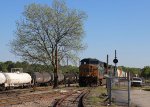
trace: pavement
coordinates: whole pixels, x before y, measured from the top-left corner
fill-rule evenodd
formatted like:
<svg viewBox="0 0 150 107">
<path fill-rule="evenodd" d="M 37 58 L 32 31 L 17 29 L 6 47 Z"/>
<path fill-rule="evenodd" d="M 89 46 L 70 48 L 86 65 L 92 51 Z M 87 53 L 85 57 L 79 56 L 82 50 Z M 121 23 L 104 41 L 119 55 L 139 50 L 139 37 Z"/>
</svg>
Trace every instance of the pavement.
<svg viewBox="0 0 150 107">
<path fill-rule="evenodd" d="M 116 105 L 123 106 L 127 106 L 128 104 L 128 92 L 125 90 L 112 90 L 112 100 Z"/>
<path fill-rule="evenodd" d="M 135 90 L 131 90 L 131 103 L 134 105 L 136 105 L 136 107 L 150 107 L 150 91 L 139 90 L 133 89 Z M 126 90 L 127 91 L 123 90 L 112 90 L 112 97 L 114 101 L 117 105 L 126 106 L 128 105 L 128 91 Z"/>
<path fill-rule="evenodd" d="M 138 90 L 132 90 L 131 93 L 131 102 L 139 107 L 150 107 L 150 91 Z"/>
</svg>

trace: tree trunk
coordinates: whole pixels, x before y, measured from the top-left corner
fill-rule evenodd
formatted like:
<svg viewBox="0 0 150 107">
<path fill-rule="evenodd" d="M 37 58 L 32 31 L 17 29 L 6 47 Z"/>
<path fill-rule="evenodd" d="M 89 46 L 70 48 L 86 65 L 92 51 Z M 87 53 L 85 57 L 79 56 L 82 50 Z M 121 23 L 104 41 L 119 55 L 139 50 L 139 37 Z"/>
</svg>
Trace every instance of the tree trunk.
<svg viewBox="0 0 150 107">
<path fill-rule="evenodd" d="M 58 86 L 58 77 L 57 72 L 57 68 L 55 68 L 54 71 L 54 83 L 53 88 L 57 88 Z"/>
<path fill-rule="evenodd" d="M 56 45 L 55 55 L 54 59 L 55 57 L 55 62 L 54 75 L 54 84 L 53 88 L 57 88 L 58 86 L 58 74 L 57 76 L 58 70 L 58 64 L 57 51 L 57 47 Z"/>
</svg>

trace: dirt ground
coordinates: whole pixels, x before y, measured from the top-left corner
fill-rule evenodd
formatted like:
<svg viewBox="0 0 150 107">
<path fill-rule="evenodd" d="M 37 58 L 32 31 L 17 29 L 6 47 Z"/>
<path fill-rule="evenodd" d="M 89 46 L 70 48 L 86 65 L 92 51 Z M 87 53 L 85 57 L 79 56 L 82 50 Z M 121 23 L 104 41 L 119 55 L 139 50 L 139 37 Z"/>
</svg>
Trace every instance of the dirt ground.
<svg viewBox="0 0 150 107">
<path fill-rule="evenodd" d="M 134 107 L 150 107 L 150 91 L 145 91 L 141 89 L 135 89 L 131 90 L 131 105 Z M 112 95 L 115 99 L 116 103 L 120 105 L 121 104 L 122 105 L 126 105 L 127 107 L 128 101 L 128 95 L 127 91 L 118 90 L 114 90 L 113 92 L 112 90 Z"/>
<path fill-rule="evenodd" d="M 138 90 L 132 90 L 131 93 L 131 101 L 132 103 L 137 105 L 139 107 L 150 107 L 150 91 Z"/>
<path fill-rule="evenodd" d="M 102 105 L 104 104 L 103 101 L 104 101 L 106 97 L 102 96 L 102 94 L 106 93 L 106 89 L 103 87 L 96 87 L 98 88 L 93 88 L 90 93 L 86 98 L 84 102 L 85 102 L 85 107 L 105 107 L 109 105 Z M 135 90 L 131 90 L 131 101 L 134 106 L 132 107 L 150 107 L 150 91 L 146 91 L 139 89 L 133 89 Z M 17 105 L 12 105 L 6 107 L 51 107 L 52 103 L 53 102 L 58 98 L 62 96 L 60 95 L 61 96 L 52 97 L 54 98 L 50 97 L 43 98 L 29 102 L 23 102 Z M 125 91 L 114 91 L 113 90 L 112 95 L 117 97 L 116 98 L 115 100 L 124 101 L 122 102 L 127 102 L 127 92 Z M 110 107 L 121 107 L 123 106 L 119 106 L 113 105 Z M 126 107 L 125 105 L 124 107 Z M 118 97 L 119 96 L 121 97 Z"/>
<path fill-rule="evenodd" d="M 58 99 L 62 97 L 62 95 L 63 97 L 65 93 L 78 89 L 77 87 L 62 87 L 64 88 L 54 89 L 50 89 L 47 91 L 38 91 L 31 93 L 28 94 L 40 94 L 44 93 L 43 94 L 43 96 L 39 98 L 38 96 L 38 98 L 34 98 L 30 101 L 26 102 L 27 101 L 20 101 L 20 102 L 19 104 L 11 105 L 7 105 L 3 107 L 50 107 L 52 106 L 54 101 L 56 100 L 54 99 Z M 56 93 L 56 94 L 58 93 L 60 94 L 56 95 L 54 94 L 54 96 L 52 97 L 53 94 L 51 94 L 49 93 Z M 47 93 L 47 95 L 44 94 L 45 93 Z M 1 107 L 2 107 L 4 106 L 0 106 Z"/>
</svg>

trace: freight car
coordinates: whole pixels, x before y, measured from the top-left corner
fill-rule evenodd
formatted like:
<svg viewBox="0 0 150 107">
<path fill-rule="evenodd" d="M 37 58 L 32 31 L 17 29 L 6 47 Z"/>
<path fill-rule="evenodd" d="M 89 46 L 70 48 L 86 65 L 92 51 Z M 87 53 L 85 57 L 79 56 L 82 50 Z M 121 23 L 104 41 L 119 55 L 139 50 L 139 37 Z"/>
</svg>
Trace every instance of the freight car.
<svg viewBox="0 0 150 107">
<path fill-rule="evenodd" d="M 57 73 L 58 79 L 58 83 L 60 84 L 64 84 L 64 74 L 60 73 Z M 54 74 L 53 75 L 54 77 Z"/>
<path fill-rule="evenodd" d="M 32 85 L 35 86 L 49 86 L 53 84 L 54 80 L 54 73 L 46 72 L 42 71 L 44 72 L 36 72 L 28 73 L 31 75 L 32 79 Z M 59 84 L 63 84 L 64 82 L 64 74 L 60 73 L 56 74 L 58 75 L 58 82 Z"/>
<path fill-rule="evenodd" d="M 31 76 L 27 73 L 24 73 L 16 72 L 14 73 L 0 73 L 0 81 L 1 79 L 0 86 L 0 90 L 5 90 L 7 87 L 7 89 L 11 89 L 15 87 L 18 87 L 23 86 L 21 87 L 27 86 L 31 86 L 31 80 L 32 80 Z"/>
<path fill-rule="evenodd" d="M 6 78 L 4 74 L 0 72 L 0 90 L 5 90 L 5 84 Z"/>
<path fill-rule="evenodd" d="M 17 72 L 5 73 L 0 72 L 0 90 L 13 89 L 11 88 L 17 87 L 21 87 L 19 86 L 23 87 L 38 86 L 44 86 L 42 85 L 47 86 L 52 85 L 54 81 L 54 75 L 53 73 L 43 72 L 37 72 L 27 73 L 19 72 L 19 70 L 17 70 Z M 65 80 L 64 76 L 67 74 L 58 73 L 58 83 L 60 84 L 64 84 L 64 78 Z M 71 75 L 69 72 L 67 77 L 70 79 L 72 79 L 72 80 L 69 81 L 75 81 L 77 80 L 73 80 L 76 79 L 76 75 Z"/>
<path fill-rule="evenodd" d="M 104 75 L 105 70 L 104 65 L 105 63 L 100 61 L 96 59 L 88 58 L 84 58 L 86 59 L 82 59 L 80 62 L 79 71 L 79 86 L 93 86 L 93 85 L 95 86 L 102 85 L 102 83 L 104 78 L 103 74 Z"/>
<path fill-rule="evenodd" d="M 53 77 L 52 79 L 52 74 L 47 72 L 40 72 L 42 73 L 38 72 L 34 72 L 32 73 L 31 74 L 32 80 L 32 84 L 35 86 L 47 85 L 47 86 L 51 84 Z"/>
<path fill-rule="evenodd" d="M 78 81 L 78 74 L 77 73 L 71 72 L 70 73 L 66 72 L 64 75 L 64 79 L 65 87 L 67 83 L 69 87 L 70 85 L 71 84 L 79 82 Z"/>
</svg>

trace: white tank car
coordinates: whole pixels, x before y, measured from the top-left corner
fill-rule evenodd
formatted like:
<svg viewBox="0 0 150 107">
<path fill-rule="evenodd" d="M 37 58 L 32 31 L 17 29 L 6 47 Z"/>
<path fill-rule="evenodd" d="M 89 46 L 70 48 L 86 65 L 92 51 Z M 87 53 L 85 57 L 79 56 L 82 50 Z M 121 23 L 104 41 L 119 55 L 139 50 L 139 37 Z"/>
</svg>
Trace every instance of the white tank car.
<svg viewBox="0 0 150 107">
<path fill-rule="evenodd" d="M 6 79 L 5 75 L 2 73 L 0 73 L 0 84 L 1 84 L 5 83 Z"/>
<path fill-rule="evenodd" d="M 30 75 L 27 73 L 4 73 L 4 74 L 6 78 L 6 80 L 5 87 L 10 86 L 17 86 L 26 84 L 31 83 L 31 79 L 32 80 Z"/>
</svg>

